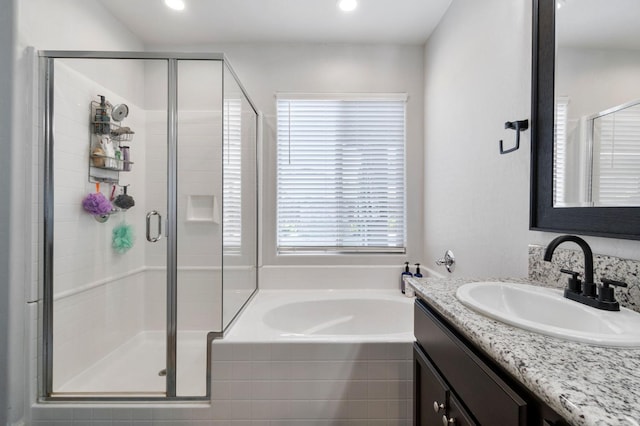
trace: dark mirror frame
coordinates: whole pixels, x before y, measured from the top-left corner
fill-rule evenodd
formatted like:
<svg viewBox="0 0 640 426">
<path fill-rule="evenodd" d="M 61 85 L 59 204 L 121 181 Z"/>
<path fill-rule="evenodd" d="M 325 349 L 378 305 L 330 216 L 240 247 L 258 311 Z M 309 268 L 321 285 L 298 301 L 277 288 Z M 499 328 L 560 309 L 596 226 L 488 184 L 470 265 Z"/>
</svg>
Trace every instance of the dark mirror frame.
<svg viewBox="0 0 640 426">
<path fill-rule="evenodd" d="M 554 90 L 555 52 L 555 0 L 533 0 L 532 69 L 531 156 L 530 223 L 530 230 L 564 233 L 570 233 L 615 238 L 640 240 L 640 207 L 599 207 L 553 208 L 553 174 L 554 108 L 555 101 Z"/>
</svg>

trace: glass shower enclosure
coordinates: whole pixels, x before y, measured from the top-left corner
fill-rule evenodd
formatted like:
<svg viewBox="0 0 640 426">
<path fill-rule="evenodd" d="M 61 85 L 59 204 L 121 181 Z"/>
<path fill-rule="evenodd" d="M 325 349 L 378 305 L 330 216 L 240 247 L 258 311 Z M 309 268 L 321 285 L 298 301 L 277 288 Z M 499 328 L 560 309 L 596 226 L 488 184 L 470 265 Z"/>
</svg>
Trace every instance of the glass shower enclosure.
<svg viewBox="0 0 640 426">
<path fill-rule="evenodd" d="M 221 337 L 257 289 L 257 139 L 258 113 L 223 54 L 184 54 L 117 52 L 40 52 L 43 89 L 43 150 L 44 168 L 42 196 L 43 226 L 42 334 L 43 352 L 41 396 L 46 399 L 203 399 L 210 394 L 210 340 Z"/>
</svg>

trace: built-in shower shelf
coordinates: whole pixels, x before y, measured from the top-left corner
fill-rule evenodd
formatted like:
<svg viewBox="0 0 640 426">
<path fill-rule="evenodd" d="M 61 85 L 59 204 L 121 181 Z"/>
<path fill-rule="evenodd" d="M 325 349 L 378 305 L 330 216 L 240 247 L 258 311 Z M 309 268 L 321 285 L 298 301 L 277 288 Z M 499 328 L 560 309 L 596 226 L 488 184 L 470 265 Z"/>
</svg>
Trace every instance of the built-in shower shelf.
<svg viewBox="0 0 640 426">
<path fill-rule="evenodd" d="M 220 222 L 220 217 L 217 199 L 214 195 L 189 195 L 187 198 L 187 222 L 205 222 L 219 224 Z"/>
</svg>

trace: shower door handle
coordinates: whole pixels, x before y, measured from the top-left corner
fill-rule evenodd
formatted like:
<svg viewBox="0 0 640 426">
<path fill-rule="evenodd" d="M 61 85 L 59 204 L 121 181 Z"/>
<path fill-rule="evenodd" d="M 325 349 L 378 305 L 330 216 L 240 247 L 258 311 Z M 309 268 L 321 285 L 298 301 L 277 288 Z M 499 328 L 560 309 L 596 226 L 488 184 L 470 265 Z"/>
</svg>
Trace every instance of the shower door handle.
<svg viewBox="0 0 640 426">
<path fill-rule="evenodd" d="M 158 211 L 153 210 L 147 213 L 146 218 L 146 237 L 148 241 L 154 243 L 162 239 L 162 217 Z M 158 216 L 157 235 L 154 237 L 151 236 L 151 218 L 154 216 Z"/>
</svg>

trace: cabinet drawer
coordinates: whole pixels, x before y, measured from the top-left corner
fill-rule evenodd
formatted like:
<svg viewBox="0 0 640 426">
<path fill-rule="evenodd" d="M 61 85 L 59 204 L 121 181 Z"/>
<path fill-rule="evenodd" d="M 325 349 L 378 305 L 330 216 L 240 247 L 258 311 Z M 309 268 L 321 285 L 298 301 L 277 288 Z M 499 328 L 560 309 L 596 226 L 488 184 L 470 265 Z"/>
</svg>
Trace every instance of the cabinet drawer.
<svg viewBox="0 0 640 426">
<path fill-rule="evenodd" d="M 480 424 L 487 425 L 518 426 L 527 424 L 527 403 L 483 361 L 475 354 L 446 326 L 429 309 L 422 301 L 416 299 L 414 318 L 414 328 L 417 342 L 438 368 L 440 373 L 444 376 L 451 387 L 464 403 Z"/>
</svg>

